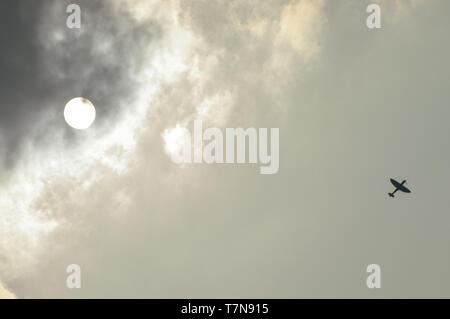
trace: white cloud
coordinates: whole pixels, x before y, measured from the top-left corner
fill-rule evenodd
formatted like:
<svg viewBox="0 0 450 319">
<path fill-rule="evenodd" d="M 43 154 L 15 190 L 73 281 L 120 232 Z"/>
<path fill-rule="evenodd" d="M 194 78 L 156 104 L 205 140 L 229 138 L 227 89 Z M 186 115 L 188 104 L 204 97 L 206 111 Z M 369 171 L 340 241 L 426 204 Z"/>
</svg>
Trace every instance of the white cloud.
<svg viewBox="0 0 450 319">
<path fill-rule="evenodd" d="M 0 299 L 16 299 L 16 296 L 11 292 L 0 282 Z"/>
<path fill-rule="evenodd" d="M 294 2 L 284 7 L 280 19 L 280 29 L 276 39 L 280 45 L 285 42 L 292 46 L 293 49 L 303 56 L 307 60 L 318 53 L 320 49 L 320 35 L 322 27 L 325 21 L 325 17 L 323 11 L 325 1 L 321 0 L 302 0 L 300 1 Z"/>
</svg>

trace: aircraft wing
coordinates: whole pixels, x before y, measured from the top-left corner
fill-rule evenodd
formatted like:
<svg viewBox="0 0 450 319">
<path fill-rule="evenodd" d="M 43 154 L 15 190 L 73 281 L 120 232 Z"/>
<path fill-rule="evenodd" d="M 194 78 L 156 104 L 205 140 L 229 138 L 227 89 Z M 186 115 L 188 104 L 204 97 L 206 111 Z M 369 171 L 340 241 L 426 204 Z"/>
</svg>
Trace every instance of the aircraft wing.
<svg viewBox="0 0 450 319">
<path fill-rule="evenodd" d="M 398 190 L 399 190 L 406 193 L 411 193 L 411 191 L 406 187 L 402 185 L 399 185 L 397 186 Z"/>
</svg>

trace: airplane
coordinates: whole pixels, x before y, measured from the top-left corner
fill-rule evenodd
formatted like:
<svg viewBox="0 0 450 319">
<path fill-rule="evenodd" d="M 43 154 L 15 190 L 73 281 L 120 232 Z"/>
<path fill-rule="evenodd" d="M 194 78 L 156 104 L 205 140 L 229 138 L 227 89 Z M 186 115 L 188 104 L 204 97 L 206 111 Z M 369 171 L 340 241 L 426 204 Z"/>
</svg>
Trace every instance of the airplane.
<svg viewBox="0 0 450 319">
<path fill-rule="evenodd" d="M 393 185 L 394 187 L 395 185 L 395 189 L 392 193 L 388 193 L 388 194 L 390 197 L 394 197 L 395 192 L 396 192 L 399 190 L 406 193 L 411 193 L 411 191 L 403 185 L 406 183 L 406 180 L 403 180 L 402 183 L 400 183 L 395 180 L 391 178 L 390 180 Z"/>
</svg>

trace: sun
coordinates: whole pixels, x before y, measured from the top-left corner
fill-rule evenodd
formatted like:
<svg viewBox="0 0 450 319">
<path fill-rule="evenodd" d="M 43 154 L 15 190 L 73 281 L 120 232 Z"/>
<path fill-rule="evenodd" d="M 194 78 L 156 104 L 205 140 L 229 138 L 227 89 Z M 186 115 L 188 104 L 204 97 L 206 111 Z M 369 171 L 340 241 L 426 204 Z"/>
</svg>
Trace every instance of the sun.
<svg viewBox="0 0 450 319">
<path fill-rule="evenodd" d="M 64 118 L 68 125 L 76 129 L 80 130 L 84 130 L 88 128 L 92 125 L 95 120 L 96 114 L 95 107 L 89 100 L 82 97 L 77 97 L 70 100 L 66 105 L 64 109 Z"/>
</svg>

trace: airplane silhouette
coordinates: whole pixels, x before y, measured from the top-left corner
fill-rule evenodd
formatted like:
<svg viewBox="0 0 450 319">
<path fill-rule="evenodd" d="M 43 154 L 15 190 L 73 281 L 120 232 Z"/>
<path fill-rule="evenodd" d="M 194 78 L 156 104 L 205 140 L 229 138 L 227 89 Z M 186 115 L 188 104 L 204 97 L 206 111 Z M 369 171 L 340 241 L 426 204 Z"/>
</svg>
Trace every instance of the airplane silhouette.
<svg viewBox="0 0 450 319">
<path fill-rule="evenodd" d="M 411 193 L 411 191 L 403 185 L 406 183 L 406 180 L 403 180 L 402 183 L 400 183 L 395 180 L 391 178 L 390 180 L 393 185 L 395 188 L 395 189 L 392 193 L 388 193 L 388 194 L 390 197 L 394 197 L 394 194 L 399 190 L 406 193 Z"/>
</svg>

